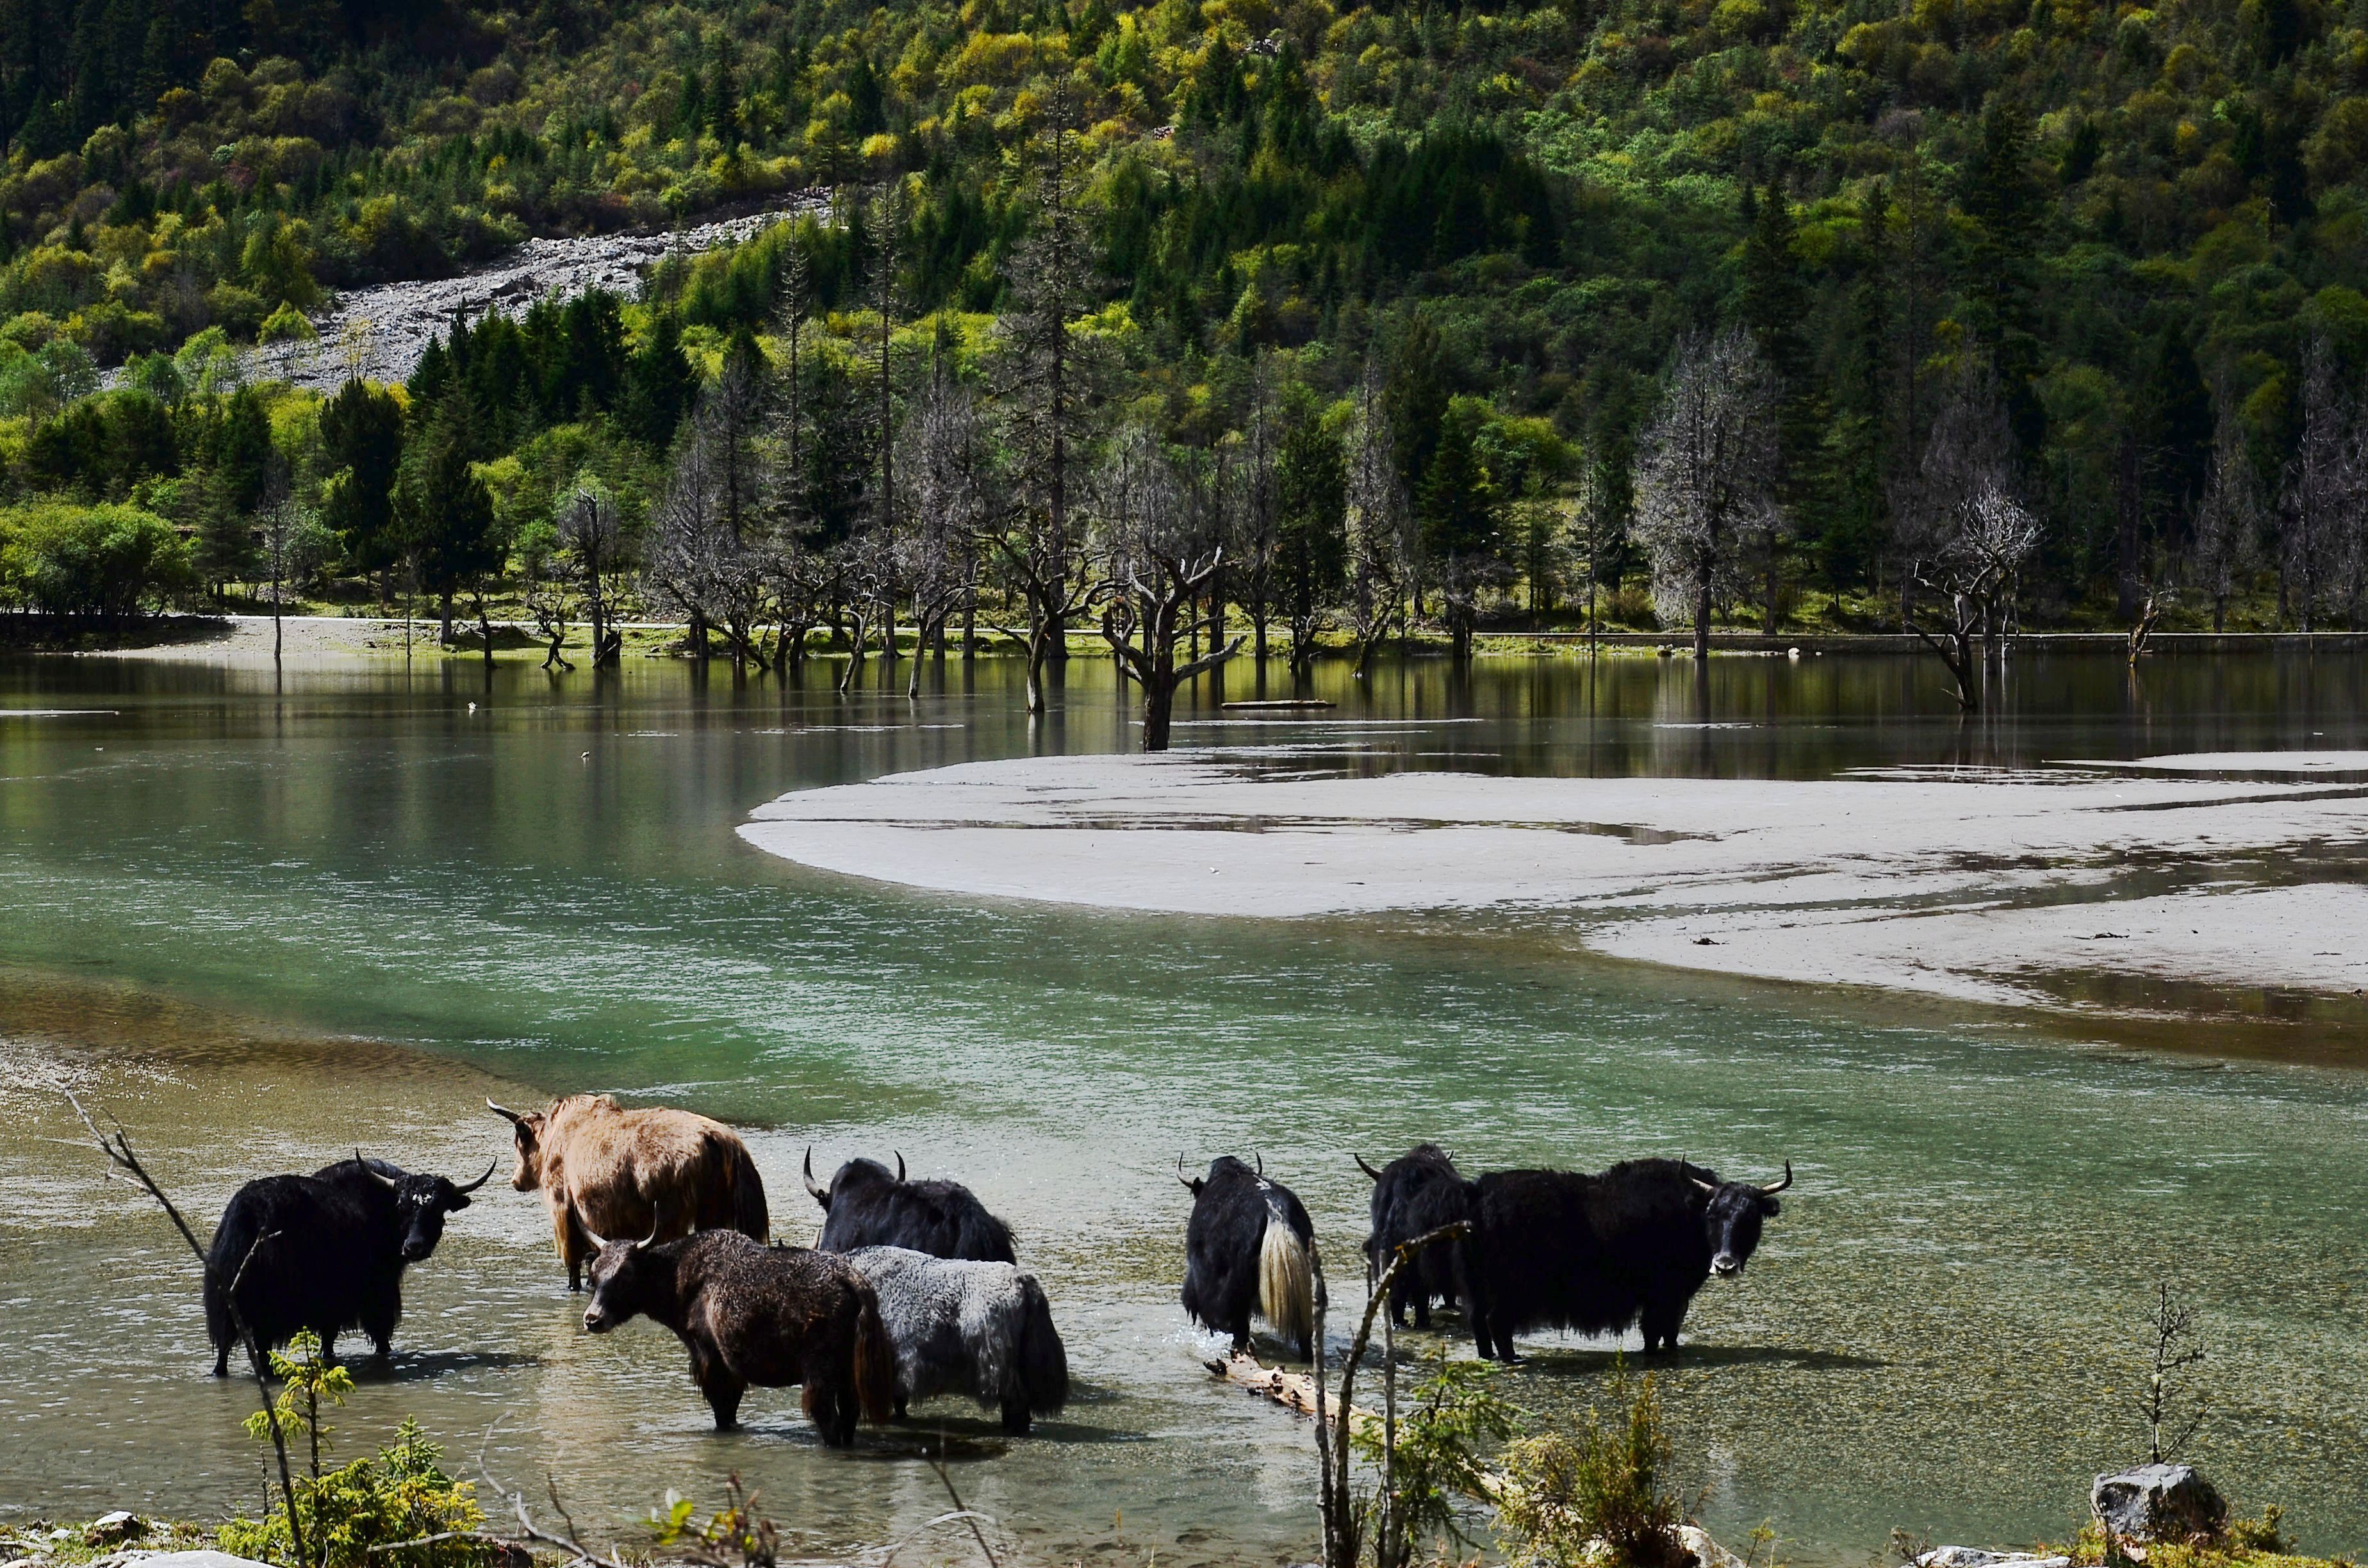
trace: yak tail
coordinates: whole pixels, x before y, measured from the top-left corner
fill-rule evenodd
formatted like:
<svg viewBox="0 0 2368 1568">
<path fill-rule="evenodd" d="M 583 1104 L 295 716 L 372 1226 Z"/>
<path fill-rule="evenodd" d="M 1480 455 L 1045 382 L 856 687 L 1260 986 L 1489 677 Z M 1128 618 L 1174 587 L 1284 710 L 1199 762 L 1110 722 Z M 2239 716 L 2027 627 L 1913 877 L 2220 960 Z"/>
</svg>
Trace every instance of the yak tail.
<svg viewBox="0 0 2368 1568">
<path fill-rule="evenodd" d="M 1270 1210 L 1265 1227 L 1258 1257 L 1258 1311 L 1278 1334 L 1304 1344 L 1311 1340 L 1315 1330 L 1315 1290 L 1309 1245 L 1282 1216 Z"/>
<path fill-rule="evenodd" d="M 769 1215 L 763 1184 L 746 1145 L 735 1144 L 731 1151 L 729 1176 L 733 1199 L 733 1227 L 760 1244 L 769 1240 Z"/>
<path fill-rule="evenodd" d="M 897 1373 L 895 1349 L 885 1330 L 874 1289 L 867 1282 L 859 1285 L 859 1311 L 853 1354 L 853 1369 L 856 1394 L 862 1418 L 875 1425 L 891 1421 L 895 1412 Z"/>
<path fill-rule="evenodd" d="M 1065 1349 L 1053 1323 L 1045 1293 L 1033 1275 L 1022 1273 L 1019 1278 L 1023 1297 L 1018 1361 L 1029 1412 L 1052 1415 L 1064 1407 L 1068 1394 L 1069 1381 Z"/>
</svg>

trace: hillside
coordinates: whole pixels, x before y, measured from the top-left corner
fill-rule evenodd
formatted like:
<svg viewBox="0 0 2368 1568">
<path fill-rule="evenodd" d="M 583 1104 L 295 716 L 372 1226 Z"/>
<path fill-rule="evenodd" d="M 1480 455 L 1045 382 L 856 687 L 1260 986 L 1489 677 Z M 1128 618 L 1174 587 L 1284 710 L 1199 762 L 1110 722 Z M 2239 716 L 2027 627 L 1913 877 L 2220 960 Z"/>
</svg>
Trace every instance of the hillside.
<svg viewBox="0 0 2368 1568">
<path fill-rule="evenodd" d="M 2148 591 L 2183 585 L 2185 616 L 2304 625 L 2355 616 L 2368 570 L 2354 400 L 2368 337 L 2368 5 L 2286 0 L 2111 6 L 2070 0 L 1454 6 L 985 0 L 874 9 L 814 0 L 663 5 L 552 0 L 521 10 L 388 0 L 74 0 L 71 28 L 46 21 L 54 0 L 1 0 L 0 449 L 16 493 L 135 502 L 196 528 L 234 417 L 226 344 L 301 332 L 329 290 L 448 274 L 528 236 L 668 225 L 820 185 L 855 189 L 849 222 L 660 271 L 645 301 L 550 312 L 474 370 L 467 457 L 495 501 L 496 574 L 577 471 L 599 472 L 638 527 L 677 426 L 745 328 L 778 377 L 785 256 L 801 255 L 824 387 L 804 414 L 825 537 L 851 529 L 878 438 L 824 426 L 855 413 L 882 300 L 898 324 L 891 401 L 910 406 L 931 362 L 981 386 L 991 318 L 1015 307 L 1011 258 L 1043 214 L 1034 193 L 1053 127 L 1084 172 L 1077 209 L 1094 259 L 1076 304 L 1109 360 L 1101 431 L 1146 419 L 1182 451 L 1218 452 L 1277 411 L 1344 437 L 1369 363 L 1383 380 L 1397 481 L 1439 584 L 1485 557 L 1478 615 L 1550 617 L 1592 568 L 1627 619 L 1645 620 L 1641 550 L 1626 547 L 1639 440 L 1686 332 L 1739 324 L 1769 372 L 1775 522 L 1752 560 L 1719 575 L 1719 615 L 1872 625 L 1911 557 L 1903 497 L 1975 368 L 1993 393 L 2040 541 L 2014 575 L 2014 616 L 2032 625 L 2128 619 Z M 354 456 L 304 400 L 253 392 L 298 492 L 321 501 L 352 574 L 393 558 L 323 492 Z M 162 410 L 72 408 L 97 366 L 126 361 Z M 199 574 L 216 585 L 254 574 L 234 559 Z M 885 210 L 893 288 L 874 276 Z M 427 435 L 416 380 L 408 438 Z"/>
</svg>

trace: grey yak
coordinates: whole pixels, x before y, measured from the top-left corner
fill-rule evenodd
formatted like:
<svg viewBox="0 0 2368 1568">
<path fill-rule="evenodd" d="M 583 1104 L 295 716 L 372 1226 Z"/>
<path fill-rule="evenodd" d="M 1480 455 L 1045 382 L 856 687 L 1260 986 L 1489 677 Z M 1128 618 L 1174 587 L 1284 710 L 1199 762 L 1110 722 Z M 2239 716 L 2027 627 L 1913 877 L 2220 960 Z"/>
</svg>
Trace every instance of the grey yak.
<svg viewBox="0 0 2368 1568">
<path fill-rule="evenodd" d="M 903 1247 L 871 1245 L 846 1254 L 874 1289 L 897 1362 L 895 1413 L 901 1419 L 914 1402 L 941 1394 L 963 1395 L 998 1415 L 1007 1432 L 1029 1432 L 1033 1415 L 1057 1414 L 1068 1394 L 1067 1358 L 1043 1290 L 1033 1274 L 1007 1263 L 940 1258 Z"/>
</svg>

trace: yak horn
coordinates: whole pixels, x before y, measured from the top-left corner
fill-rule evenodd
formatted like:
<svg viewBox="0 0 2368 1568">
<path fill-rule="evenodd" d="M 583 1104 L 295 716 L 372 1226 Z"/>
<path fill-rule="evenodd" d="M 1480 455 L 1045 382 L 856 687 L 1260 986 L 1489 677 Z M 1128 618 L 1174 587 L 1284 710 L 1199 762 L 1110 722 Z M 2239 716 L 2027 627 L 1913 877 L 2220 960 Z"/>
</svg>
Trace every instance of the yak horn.
<svg viewBox="0 0 2368 1568">
<path fill-rule="evenodd" d="M 815 1181 L 812 1169 L 811 1159 L 811 1145 L 804 1157 L 803 1175 L 805 1187 L 814 1199 L 826 1209 L 828 1205 L 829 1196 L 828 1189 Z"/>
<path fill-rule="evenodd" d="M 1262 1179 L 1263 1176 L 1263 1167 L 1262 1153 L 1254 1150 L 1254 1156 L 1257 1165 L 1257 1173 Z"/>
<path fill-rule="evenodd" d="M 1184 1157 L 1180 1152 L 1177 1163 L 1178 1180 L 1189 1190 L 1195 1190 L 1190 1181 L 1184 1174 Z"/>
<path fill-rule="evenodd" d="M 609 1244 L 607 1239 L 591 1231 L 579 1215 L 575 1218 L 576 1226 L 587 1239 L 592 1242 L 597 1251 L 605 1250 Z"/>
<path fill-rule="evenodd" d="M 1714 1195 L 1718 1189 L 1716 1185 L 1703 1180 L 1693 1173 L 1700 1167 L 1693 1166 L 1691 1162 L 1681 1157 L 1679 1162 L 1681 1171 L 1694 1186 L 1705 1194 Z"/>
<path fill-rule="evenodd" d="M 1784 1176 L 1780 1181 L 1760 1187 L 1759 1190 L 1763 1195 L 1773 1196 L 1788 1188 L 1793 1184 L 1793 1176 L 1788 1159 L 1784 1164 Z"/>
<path fill-rule="evenodd" d="M 632 1250 L 637 1252 L 646 1249 L 657 1241 L 662 1221 L 659 1218 L 654 1207 L 653 1224 L 650 1232 L 647 1236 L 632 1244 Z"/>
<path fill-rule="evenodd" d="M 1352 1153 L 1352 1157 L 1358 1165 L 1370 1179 L 1377 1184 L 1382 1178 L 1381 1173 L 1362 1159 L 1361 1154 Z"/>
<path fill-rule="evenodd" d="M 897 1162 L 897 1182 L 902 1185 L 906 1179 L 905 1171 L 905 1165 L 900 1151 L 895 1155 Z"/>
<path fill-rule="evenodd" d="M 398 1188 L 400 1184 L 394 1180 L 384 1176 L 374 1169 L 357 1149 L 354 1154 L 354 1158 L 359 1169 L 390 1190 Z"/>
<path fill-rule="evenodd" d="M 464 1195 L 484 1187 L 493 1175 L 499 1163 L 498 1159 L 489 1164 L 486 1172 L 474 1181 L 457 1188 L 458 1192 Z"/>
<path fill-rule="evenodd" d="M 522 1122 L 524 1119 L 522 1115 L 498 1104 L 486 1097 L 485 1104 L 489 1109 L 505 1118 L 515 1125 Z"/>
</svg>

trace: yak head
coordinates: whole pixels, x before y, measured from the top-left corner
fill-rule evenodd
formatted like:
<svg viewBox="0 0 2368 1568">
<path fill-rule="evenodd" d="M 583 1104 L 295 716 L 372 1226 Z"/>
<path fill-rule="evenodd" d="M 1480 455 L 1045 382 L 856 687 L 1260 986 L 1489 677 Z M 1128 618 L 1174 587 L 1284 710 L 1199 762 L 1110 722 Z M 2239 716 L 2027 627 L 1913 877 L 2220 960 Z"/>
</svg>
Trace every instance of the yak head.
<svg viewBox="0 0 2368 1568">
<path fill-rule="evenodd" d="M 631 1320 L 643 1310 L 657 1273 L 664 1268 L 671 1280 L 671 1269 L 648 1251 L 658 1237 L 655 1225 L 650 1234 L 643 1239 L 612 1241 L 586 1233 L 599 1249 L 591 1266 L 590 1298 L 583 1317 L 584 1328 L 594 1334 L 604 1333 Z"/>
<path fill-rule="evenodd" d="M 1197 1199 L 1210 1182 L 1236 1172 L 1251 1180 L 1262 1191 L 1267 1186 L 1263 1174 L 1262 1155 L 1256 1155 L 1258 1162 L 1256 1170 L 1231 1155 L 1222 1155 L 1213 1160 L 1205 1177 L 1191 1177 L 1184 1175 L 1183 1155 L 1179 1153 L 1177 1169 L 1178 1177 L 1182 1184 Z"/>
<path fill-rule="evenodd" d="M 1705 1198 L 1704 1221 L 1706 1236 L 1712 1252 L 1711 1272 L 1723 1279 L 1739 1276 L 1759 1244 L 1764 1221 L 1782 1212 L 1777 1195 L 1792 1185 L 1793 1174 L 1787 1160 L 1782 1180 L 1765 1185 L 1702 1179 L 1691 1166 L 1685 1167 L 1689 1180 Z"/>
<path fill-rule="evenodd" d="M 470 1196 L 491 1178 L 496 1161 L 478 1179 L 462 1187 L 441 1176 L 408 1173 L 385 1163 L 366 1161 L 357 1151 L 354 1165 L 393 1197 L 402 1238 L 401 1255 L 405 1263 L 422 1261 L 431 1256 L 442 1236 L 446 1214 L 470 1207 Z"/>
<path fill-rule="evenodd" d="M 803 1176 L 806 1189 L 826 1214 L 831 1210 L 835 1197 L 852 1187 L 902 1185 L 906 1179 L 905 1164 L 900 1153 L 896 1154 L 897 1167 L 893 1178 L 884 1165 L 867 1158 L 851 1159 L 841 1166 L 828 1187 L 815 1180 L 812 1165 L 812 1152 L 810 1146 L 804 1158 Z"/>
<path fill-rule="evenodd" d="M 512 1123 L 517 1162 L 510 1181 L 514 1189 L 523 1192 L 535 1190 L 541 1183 L 543 1152 L 541 1141 L 548 1124 L 549 1113 L 545 1111 L 519 1113 L 500 1106 L 487 1098 L 487 1108 Z"/>
</svg>

